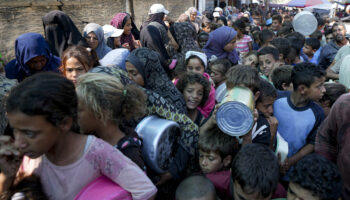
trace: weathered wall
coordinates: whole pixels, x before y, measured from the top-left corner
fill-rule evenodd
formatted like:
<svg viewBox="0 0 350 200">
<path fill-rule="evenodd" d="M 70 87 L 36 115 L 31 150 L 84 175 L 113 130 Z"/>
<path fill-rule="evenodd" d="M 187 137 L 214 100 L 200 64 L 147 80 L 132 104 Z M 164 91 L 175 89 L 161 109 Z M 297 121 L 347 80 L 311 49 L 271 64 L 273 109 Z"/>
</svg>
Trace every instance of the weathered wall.
<svg viewBox="0 0 350 200">
<path fill-rule="evenodd" d="M 43 34 L 42 17 L 48 12 L 52 10 L 57 10 L 59 5 L 62 5 L 56 0 L 0 0 L 0 52 L 5 62 L 5 63 L 14 58 L 14 43 L 16 38 L 20 35 L 27 32 L 37 32 Z M 131 0 L 62 0 L 63 4 L 62 10 L 68 14 L 76 24 L 81 32 L 86 24 L 82 22 L 94 22 L 103 25 L 108 23 L 115 13 L 120 12 L 125 12 L 127 8 L 126 6 L 126 2 Z M 164 0 L 160 1 L 152 0 L 132 0 L 132 2 L 136 23 L 139 27 L 148 17 L 148 9 L 152 4 L 161 2 L 170 12 L 169 16 L 176 18 L 189 7 L 193 5 L 193 0 Z"/>
</svg>

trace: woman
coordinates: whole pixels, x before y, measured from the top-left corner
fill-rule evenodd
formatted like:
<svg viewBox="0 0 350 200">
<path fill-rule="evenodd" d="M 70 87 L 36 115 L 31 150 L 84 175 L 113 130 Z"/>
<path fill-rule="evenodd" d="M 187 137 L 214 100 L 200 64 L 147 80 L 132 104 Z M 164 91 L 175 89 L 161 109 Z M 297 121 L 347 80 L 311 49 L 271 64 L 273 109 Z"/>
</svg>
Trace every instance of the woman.
<svg viewBox="0 0 350 200">
<path fill-rule="evenodd" d="M 187 22 L 183 22 L 179 23 L 176 23 L 171 26 L 169 30 L 168 35 L 170 39 L 172 44 L 176 51 L 172 53 L 171 57 L 175 59 L 185 58 L 184 57 L 186 53 L 186 52 L 191 50 L 196 51 L 200 51 L 200 49 L 195 40 L 196 40 L 196 33 L 195 29 L 191 23 Z"/>
<path fill-rule="evenodd" d="M 58 68 L 59 68 L 61 60 L 57 57 L 52 54 L 49 47 L 47 43 L 41 34 L 35 33 L 25 33 L 20 36 L 16 39 L 15 46 L 15 51 L 16 59 L 13 60 L 6 65 L 5 68 L 6 77 L 10 79 L 17 79 L 19 82 L 28 77 L 38 72 L 45 71 L 50 71 L 59 72 Z"/>
<path fill-rule="evenodd" d="M 132 51 L 140 46 L 139 41 L 135 39 L 135 37 L 132 32 L 133 27 L 133 23 L 132 19 L 130 15 L 126 13 L 117 13 L 112 19 L 110 23 L 113 26 L 118 29 L 124 29 L 124 31 L 120 39 L 121 43 L 123 47 L 128 49 L 131 51 Z"/>
<path fill-rule="evenodd" d="M 56 10 L 48 13 L 43 17 L 43 24 L 44 28 L 45 38 L 49 45 L 53 54 L 57 56 L 61 57 L 64 50 L 68 48 L 71 45 L 80 45 L 88 47 L 88 45 L 75 25 L 68 15 L 61 11 Z"/>
<path fill-rule="evenodd" d="M 83 33 L 86 40 L 90 47 L 91 48 L 96 51 L 98 58 L 101 59 L 109 52 L 112 50 L 112 49 L 105 44 L 104 39 L 104 32 L 101 26 L 95 23 L 90 23 L 86 25 L 84 29 L 84 33 Z"/>
<path fill-rule="evenodd" d="M 230 60 L 233 65 L 237 64 L 239 59 L 238 53 L 236 52 L 235 47 L 237 32 L 232 28 L 225 26 L 223 26 L 213 31 L 209 34 L 209 39 L 203 49 L 209 60 L 213 60 L 217 58 L 226 58 Z"/>
<path fill-rule="evenodd" d="M 153 22 L 156 22 L 160 24 L 167 30 L 168 30 L 168 28 L 164 22 L 163 20 L 164 20 L 165 15 L 169 14 L 169 11 L 165 9 L 163 5 L 161 4 L 154 4 L 150 7 L 149 14 L 149 19 L 145 21 L 142 25 L 140 29 L 141 32 L 143 28 L 144 28 L 149 24 Z"/>
<path fill-rule="evenodd" d="M 130 53 L 126 61 L 126 69 L 128 73 L 129 78 L 135 82 L 139 85 L 145 88 L 153 91 L 159 94 L 164 98 L 175 106 L 182 113 L 186 113 L 186 104 L 181 93 L 177 89 L 174 85 L 169 78 L 161 65 L 158 54 L 150 49 L 146 48 L 140 48 Z"/>
</svg>

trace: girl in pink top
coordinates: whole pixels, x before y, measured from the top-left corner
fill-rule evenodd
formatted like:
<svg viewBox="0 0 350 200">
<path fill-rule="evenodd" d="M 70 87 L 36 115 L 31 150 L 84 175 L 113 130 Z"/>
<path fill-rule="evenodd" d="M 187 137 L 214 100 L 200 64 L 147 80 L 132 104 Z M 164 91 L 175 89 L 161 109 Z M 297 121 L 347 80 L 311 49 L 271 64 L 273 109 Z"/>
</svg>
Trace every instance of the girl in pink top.
<svg viewBox="0 0 350 200">
<path fill-rule="evenodd" d="M 14 131 L 14 143 L 6 136 L 0 137 L 0 166 L 1 170 L 0 179 L 0 193 L 5 191 L 22 178 L 34 174 L 39 176 L 45 193 L 51 199 L 71 200 L 88 184 L 102 175 L 107 177 L 130 193 L 135 200 L 154 199 L 156 188 L 140 168 L 118 150 L 102 140 L 95 137 L 76 133 L 77 99 L 74 84 L 66 78 L 57 74 L 41 73 L 26 79 L 12 90 L 7 100 L 6 109 L 8 116 L 9 122 Z"/>
</svg>

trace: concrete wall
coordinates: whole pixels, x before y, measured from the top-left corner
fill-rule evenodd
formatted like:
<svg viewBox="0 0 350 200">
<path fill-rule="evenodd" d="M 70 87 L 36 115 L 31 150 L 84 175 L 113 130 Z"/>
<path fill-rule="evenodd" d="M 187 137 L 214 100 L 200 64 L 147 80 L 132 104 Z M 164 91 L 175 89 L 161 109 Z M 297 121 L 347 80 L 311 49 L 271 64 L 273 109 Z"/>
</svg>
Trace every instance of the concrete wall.
<svg viewBox="0 0 350 200">
<path fill-rule="evenodd" d="M 160 1 L 152 0 L 62 0 L 63 4 L 62 10 L 68 14 L 76 24 L 81 32 L 86 24 L 82 22 L 94 22 L 103 25 L 108 23 L 115 13 L 129 11 L 127 5 L 133 6 L 133 12 L 135 17 L 135 21 L 138 27 L 148 18 L 148 9 L 152 4 L 161 2 L 170 12 L 170 17 L 176 18 L 188 8 L 193 5 L 193 0 L 164 0 Z M 42 17 L 48 12 L 52 10 L 57 10 L 60 5 L 60 2 L 56 0 L 0 0 L 0 52 L 5 63 L 14 58 L 14 43 L 16 38 L 20 35 L 27 32 L 37 32 L 43 34 Z"/>
</svg>

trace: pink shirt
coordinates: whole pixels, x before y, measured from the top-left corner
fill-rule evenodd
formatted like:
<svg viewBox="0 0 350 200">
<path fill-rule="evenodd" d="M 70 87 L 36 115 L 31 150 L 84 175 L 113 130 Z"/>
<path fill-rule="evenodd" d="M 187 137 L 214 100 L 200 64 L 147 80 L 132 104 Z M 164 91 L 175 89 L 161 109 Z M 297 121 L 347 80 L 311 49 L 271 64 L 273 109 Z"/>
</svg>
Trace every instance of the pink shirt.
<svg viewBox="0 0 350 200">
<path fill-rule="evenodd" d="M 89 136 L 88 140 L 86 149 L 82 157 L 72 164 L 64 166 L 58 166 L 49 161 L 44 155 L 36 159 L 31 159 L 28 157 L 24 157 L 20 170 L 20 171 L 26 175 L 30 175 L 33 173 L 39 176 L 45 193 L 48 195 L 49 199 L 61 200 L 73 200 L 76 195 L 88 184 L 95 179 L 103 175 L 110 179 L 132 194 L 133 199 L 138 200 L 144 200 L 150 198 L 158 191 L 154 185 L 142 170 L 133 162 L 122 154 L 121 152 L 104 141 L 93 136 Z"/>
<path fill-rule="evenodd" d="M 236 42 L 236 50 L 240 52 L 241 53 L 245 53 L 249 52 L 249 42 L 252 42 L 252 40 L 250 36 L 248 35 L 244 35 L 244 37 L 240 40 Z"/>
</svg>

